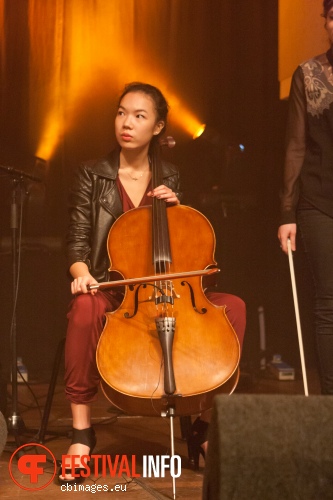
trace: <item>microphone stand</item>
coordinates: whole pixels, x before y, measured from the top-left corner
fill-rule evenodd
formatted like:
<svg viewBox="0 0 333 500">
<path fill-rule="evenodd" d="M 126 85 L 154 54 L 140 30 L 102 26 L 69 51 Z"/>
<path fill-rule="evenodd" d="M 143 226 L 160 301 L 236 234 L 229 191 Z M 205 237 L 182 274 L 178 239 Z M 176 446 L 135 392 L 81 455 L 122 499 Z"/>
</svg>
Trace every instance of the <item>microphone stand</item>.
<svg viewBox="0 0 333 500">
<path fill-rule="evenodd" d="M 17 274 L 18 264 L 17 233 L 19 228 L 19 224 L 17 198 L 18 189 L 20 193 L 21 203 L 23 203 L 22 196 L 22 185 L 23 179 L 14 177 L 12 180 L 12 198 L 10 216 L 10 224 L 12 243 L 12 273 L 13 295 L 13 311 L 10 336 L 11 354 L 11 373 L 12 395 L 12 414 L 8 418 L 8 429 L 13 432 L 15 439 L 16 446 L 20 447 L 20 441 L 19 436 L 21 431 L 26 429 L 24 423 L 18 412 L 18 397 L 17 374 L 17 357 L 16 312 L 18 288 Z"/>
<path fill-rule="evenodd" d="M 16 447 L 20 447 L 20 433 L 26 429 L 23 420 L 20 415 L 18 409 L 17 362 L 17 335 L 16 312 L 18 291 L 19 261 L 19 248 L 17 244 L 17 236 L 19 229 L 21 235 L 22 222 L 23 188 L 27 196 L 28 192 L 25 185 L 25 178 L 38 182 L 43 182 L 39 178 L 8 166 L 0 165 L 0 170 L 2 170 L 12 177 L 12 189 L 10 217 L 10 225 L 12 245 L 11 254 L 12 252 L 12 272 L 13 294 L 13 310 L 10 334 L 11 360 L 12 407 L 12 412 L 8 419 L 8 430 L 13 432 L 15 440 Z M 20 196 L 21 216 L 19 218 L 17 196 L 18 192 Z"/>
</svg>

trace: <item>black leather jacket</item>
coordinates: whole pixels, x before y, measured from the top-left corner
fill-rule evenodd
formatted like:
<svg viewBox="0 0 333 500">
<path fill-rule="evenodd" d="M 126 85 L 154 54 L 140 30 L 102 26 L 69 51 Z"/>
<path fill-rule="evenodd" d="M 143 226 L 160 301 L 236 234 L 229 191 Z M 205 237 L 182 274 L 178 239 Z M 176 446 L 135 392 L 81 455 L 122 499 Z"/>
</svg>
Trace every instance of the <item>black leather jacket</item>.
<svg viewBox="0 0 333 500">
<path fill-rule="evenodd" d="M 122 213 L 122 202 L 116 184 L 119 166 L 119 150 L 115 150 L 106 157 L 96 161 L 85 162 L 77 170 L 69 199 L 70 222 L 67 237 L 67 253 L 68 267 L 77 262 L 85 262 L 94 278 L 98 281 L 105 281 L 109 280 L 108 271 L 109 263 L 107 251 L 107 236 L 112 225 Z M 163 183 L 174 191 L 180 200 L 181 194 L 179 190 L 179 175 L 177 167 L 168 162 L 162 161 L 162 169 Z"/>
</svg>

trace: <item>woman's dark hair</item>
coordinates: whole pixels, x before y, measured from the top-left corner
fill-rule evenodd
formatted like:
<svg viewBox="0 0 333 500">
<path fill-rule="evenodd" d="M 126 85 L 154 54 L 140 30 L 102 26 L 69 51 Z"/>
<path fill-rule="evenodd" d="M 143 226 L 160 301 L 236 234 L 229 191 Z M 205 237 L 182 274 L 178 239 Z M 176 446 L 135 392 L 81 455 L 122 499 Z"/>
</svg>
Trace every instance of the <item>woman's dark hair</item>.
<svg viewBox="0 0 333 500">
<path fill-rule="evenodd" d="M 325 17 L 327 17 L 327 15 L 330 10 L 333 6 L 333 0 L 324 0 L 323 3 L 323 12 L 322 16 Z"/>
<path fill-rule="evenodd" d="M 126 85 L 119 99 L 118 104 L 119 105 L 124 96 L 129 93 L 134 92 L 141 92 L 147 95 L 152 98 L 157 115 L 157 121 L 164 121 L 164 126 L 156 137 L 161 136 L 165 130 L 167 122 L 167 118 L 169 106 L 164 96 L 160 90 L 156 87 L 152 85 L 146 83 L 138 82 L 132 82 Z"/>
</svg>

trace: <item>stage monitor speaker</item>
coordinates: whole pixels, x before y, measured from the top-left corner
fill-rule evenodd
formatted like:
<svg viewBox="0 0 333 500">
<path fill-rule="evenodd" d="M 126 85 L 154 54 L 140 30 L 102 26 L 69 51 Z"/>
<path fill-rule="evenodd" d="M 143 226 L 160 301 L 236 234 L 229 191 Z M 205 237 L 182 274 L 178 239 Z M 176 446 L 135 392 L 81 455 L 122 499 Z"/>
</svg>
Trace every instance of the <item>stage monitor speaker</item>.
<svg viewBox="0 0 333 500">
<path fill-rule="evenodd" d="M 235 394 L 230 396 L 222 395 L 215 398 L 209 434 L 208 452 L 206 458 L 203 492 L 203 500 L 326 500 L 333 499 L 333 396 L 253 395 Z"/>
</svg>

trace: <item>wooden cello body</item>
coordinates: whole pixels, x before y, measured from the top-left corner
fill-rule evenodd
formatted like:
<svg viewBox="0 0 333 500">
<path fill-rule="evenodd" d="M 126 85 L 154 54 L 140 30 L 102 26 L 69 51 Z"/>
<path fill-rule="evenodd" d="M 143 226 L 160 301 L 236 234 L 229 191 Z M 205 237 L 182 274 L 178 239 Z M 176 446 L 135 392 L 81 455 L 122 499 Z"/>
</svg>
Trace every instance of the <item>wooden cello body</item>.
<svg viewBox="0 0 333 500">
<path fill-rule="evenodd" d="M 116 270 L 125 278 L 138 278 L 144 276 L 156 275 L 156 282 L 127 287 L 122 304 L 115 312 L 107 313 L 106 324 L 97 348 L 97 363 L 106 397 L 116 406 L 129 413 L 145 415 L 160 415 L 168 407 L 173 406 L 175 415 L 189 415 L 201 412 L 211 407 L 213 397 L 220 392 L 231 393 L 237 384 L 240 349 L 237 336 L 227 318 L 224 307 L 215 306 L 209 302 L 204 293 L 200 275 L 171 281 L 163 281 L 163 270 L 159 269 L 157 274 L 152 248 L 153 220 L 151 207 L 141 207 L 126 212 L 112 226 L 108 241 L 108 251 L 112 270 Z M 167 267 L 169 273 L 184 272 L 214 267 L 215 236 L 209 221 L 197 210 L 179 205 L 166 208 L 166 213 L 172 258 Z M 171 359 L 175 385 L 172 390 L 165 386 L 165 355 L 162 350 L 160 337 L 156 327 L 156 320 L 165 316 L 174 320 Z M 160 231 L 158 222 L 154 231 Z"/>
</svg>

